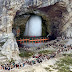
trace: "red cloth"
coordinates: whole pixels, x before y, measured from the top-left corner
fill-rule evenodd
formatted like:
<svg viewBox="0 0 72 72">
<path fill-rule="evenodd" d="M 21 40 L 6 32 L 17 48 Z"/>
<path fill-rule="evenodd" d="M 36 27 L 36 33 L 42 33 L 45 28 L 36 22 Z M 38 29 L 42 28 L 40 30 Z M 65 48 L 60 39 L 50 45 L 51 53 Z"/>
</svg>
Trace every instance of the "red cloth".
<svg viewBox="0 0 72 72">
<path fill-rule="evenodd" d="M 38 58 L 38 56 L 35 57 Z"/>
</svg>

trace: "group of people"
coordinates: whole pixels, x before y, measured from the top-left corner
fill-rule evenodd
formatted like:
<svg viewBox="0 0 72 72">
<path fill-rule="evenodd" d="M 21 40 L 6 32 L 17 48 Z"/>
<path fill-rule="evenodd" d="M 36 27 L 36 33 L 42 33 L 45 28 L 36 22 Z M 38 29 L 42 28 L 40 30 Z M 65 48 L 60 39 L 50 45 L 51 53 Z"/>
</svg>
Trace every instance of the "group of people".
<svg viewBox="0 0 72 72">
<path fill-rule="evenodd" d="M 45 45 L 48 49 L 49 48 L 51 47 L 57 50 L 56 52 L 57 54 L 61 52 L 66 52 L 70 50 L 72 50 L 72 46 L 71 45 L 67 45 L 66 47 L 66 45 L 61 43 L 58 41 L 54 41 L 51 43 L 49 43 Z M 58 42 L 59 42 L 59 43 L 58 44 Z"/>
<path fill-rule="evenodd" d="M 18 68 L 18 69 L 25 66 L 26 65 L 33 65 L 38 63 L 42 63 L 43 61 L 43 60 L 52 58 L 56 56 L 56 54 L 53 54 L 49 56 L 47 55 L 38 54 L 37 56 L 33 56 L 34 60 L 28 61 L 30 60 L 27 60 L 23 63 L 21 63 L 15 64 L 15 62 L 8 64 L 6 64 L 0 65 L 0 69 L 6 70 L 10 70 L 14 68 Z"/>
<path fill-rule="evenodd" d="M 6 64 L 0 65 L 0 69 L 9 70 L 13 69 L 14 68 L 18 68 L 18 69 L 25 66 L 26 65 L 33 65 L 38 63 L 42 63 L 43 61 L 48 60 L 55 57 L 55 56 L 61 52 L 63 52 L 67 51 L 72 50 L 72 46 L 70 46 L 70 45 L 66 47 L 62 44 L 57 44 L 57 42 L 53 41 L 55 42 L 46 44 L 47 47 L 52 46 L 56 48 L 57 48 L 56 52 L 54 52 L 50 54 L 43 54 L 33 55 L 32 59 L 33 57 L 33 60 L 27 60 L 22 63 L 15 64 L 15 62 L 8 64 Z"/>
</svg>

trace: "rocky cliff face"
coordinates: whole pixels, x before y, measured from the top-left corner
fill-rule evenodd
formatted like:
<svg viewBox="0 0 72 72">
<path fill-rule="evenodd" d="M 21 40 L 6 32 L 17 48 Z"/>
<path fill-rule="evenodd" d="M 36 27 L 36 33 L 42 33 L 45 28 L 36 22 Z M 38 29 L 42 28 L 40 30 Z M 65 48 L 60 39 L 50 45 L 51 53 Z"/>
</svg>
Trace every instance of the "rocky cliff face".
<svg viewBox="0 0 72 72">
<path fill-rule="evenodd" d="M 56 28 L 54 26 L 58 25 L 59 28 L 60 26 L 58 33 L 60 33 L 61 36 L 65 36 L 69 37 L 72 36 L 72 32 L 71 34 L 72 28 L 72 20 L 71 22 L 72 18 L 72 1 L 70 0 L 33 0 L 35 1 L 31 0 L 33 1 L 23 0 L 0 0 L 0 43 L 4 42 L 4 43 L 1 47 L 1 53 L 7 57 L 8 59 L 15 58 L 13 59 L 17 60 L 17 57 L 20 59 L 18 56 L 19 53 L 19 50 L 15 39 L 12 33 L 12 25 L 14 21 L 14 18 L 17 12 L 20 12 L 17 14 L 22 14 L 28 12 L 29 12 L 30 9 L 27 8 L 30 8 L 29 5 L 32 6 L 39 8 L 52 5 L 56 3 L 58 4 L 54 5 L 54 7 L 51 7 L 48 9 L 46 14 L 50 17 L 52 22 L 51 24 L 55 25 L 52 27 Z M 41 11 L 44 13 L 45 13 L 44 11 L 40 10 Z M 53 21 L 53 20 L 57 20 L 58 21 Z M 60 7 L 59 9 L 57 8 Z M 60 12 L 59 10 L 60 8 Z M 57 17 L 56 15 L 57 13 Z M 52 12 L 49 12 L 50 11 Z"/>
</svg>

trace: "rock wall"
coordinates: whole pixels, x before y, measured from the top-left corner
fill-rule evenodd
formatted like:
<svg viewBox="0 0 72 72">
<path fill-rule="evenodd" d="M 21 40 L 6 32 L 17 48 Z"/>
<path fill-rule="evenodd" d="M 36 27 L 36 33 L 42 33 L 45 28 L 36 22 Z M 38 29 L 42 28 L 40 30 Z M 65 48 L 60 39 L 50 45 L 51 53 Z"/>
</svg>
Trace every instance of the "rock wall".
<svg viewBox="0 0 72 72">
<path fill-rule="evenodd" d="M 16 41 L 12 32 L 12 28 L 13 20 L 16 14 L 17 10 L 20 10 L 20 8 L 23 2 L 24 5 L 24 1 L 22 0 L 18 0 L 20 1 L 16 0 L 12 1 L 13 0 L 4 0 L 2 3 L 2 9 L 1 7 L 2 13 L 0 15 L 1 22 L 0 27 L 0 43 L 5 42 L 4 45 L 1 46 L 1 52 L 0 53 L 4 55 L 9 59 L 7 60 L 11 60 L 12 57 L 13 59 L 18 61 L 19 59 L 20 61 L 19 52 L 18 46 L 16 42 Z M 5 40 L 6 41 L 3 40 L 4 38 Z"/>
<path fill-rule="evenodd" d="M 19 11 L 23 10 L 23 13 L 25 13 L 30 10 L 26 9 L 28 8 L 28 3 L 29 3 L 32 1 L 28 1 L 26 5 L 26 1 L 25 3 L 26 0 L 0 0 L 0 42 L 4 41 L 2 40 L 4 39 L 8 39 L 6 40 L 5 41 L 5 42 L 3 46 L 1 46 L 2 50 L 1 48 L 1 53 L 7 57 L 8 59 L 15 58 L 13 59 L 17 60 L 17 57 L 19 53 L 19 50 L 16 42 L 14 37 L 12 33 L 12 27 L 13 21 L 17 11 Z M 69 33 L 72 29 L 72 20 L 71 22 L 72 16 L 72 1 L 70 0 L 45 0 L 47 1 L 43 0 L 41 1 L 37 0 L 37 4 L 34 3 L 35 5 L 39 7 L 43 7 L 51 5 L 57 2 L 59 2 L 62 7 L 64 2 L 66 6 L 65 6 L 68 12 L 68 15 L 64 15 L 63 13 L 64 18 L 63 22 L 66 24 L 62 26 L 64 27 L 60 30 L 64 33 L 62 34 L 69 37 L 72 36 L 72 34 L 70 33 Z M 31 2 L 30 6 L 32 5 L 33 7 L 32 3 Z M 35 0 L 34 2 L 36 2 Z M 61 1 L 63 2 L 60 2 Z"/>
</svg>

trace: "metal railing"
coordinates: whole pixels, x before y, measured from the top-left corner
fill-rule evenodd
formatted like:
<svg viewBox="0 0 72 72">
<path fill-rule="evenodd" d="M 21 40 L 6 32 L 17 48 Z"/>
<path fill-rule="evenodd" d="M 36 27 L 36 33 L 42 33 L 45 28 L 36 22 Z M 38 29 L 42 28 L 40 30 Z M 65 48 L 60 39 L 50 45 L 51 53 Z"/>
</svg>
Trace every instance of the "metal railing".
<svg viewBox="0 0 72 72">
<path fill-rule="evenodd" d="M 25 44 L 29 43 L 30 44 L 31 42 L 32 44 L 35 43 L 35 44 L 38 43 L 44 42 L 43 43 L 49 40 L 49 38 L 44 37 L 46 38 L 43 37 L 39 38 L 35 38 L 29 39 L 31 38 L 27 38 L 23 39 L 25 38 L 21 39 L 21 38 L 16 41 L 21 43 L 19 44 L 22 44 L 27 43 Z"/>
</svg>

